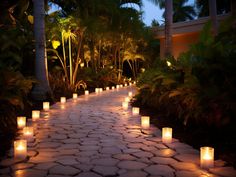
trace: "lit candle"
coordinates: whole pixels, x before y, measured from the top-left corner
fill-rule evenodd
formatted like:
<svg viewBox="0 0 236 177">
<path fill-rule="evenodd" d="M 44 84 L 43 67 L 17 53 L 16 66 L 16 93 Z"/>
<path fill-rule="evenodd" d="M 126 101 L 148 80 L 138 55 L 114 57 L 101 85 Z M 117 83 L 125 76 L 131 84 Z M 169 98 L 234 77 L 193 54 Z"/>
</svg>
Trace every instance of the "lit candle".
<svg viewBox="0 0 236 177">
<path fill-rule="evenodd" d="M 77 99 L 78 98 L 78 94 L 77 93 L 73 93 L 73 99 Z"/>
<path fill-rule="evenodd" d="M 66 103 L 66 97 L 62 97 L 61 96 L 60 101 L 62 104 Z"/>
<path fill-rule="evenodd" d="M 122 108 L 126 110 L 128 109 L 128 102 L 122 102 Z"/>
<path fill-rule="evenodd" d="M 100 89 L 99 88 L 95 88 L 95 93 L 99 93 Z"/>
<path fill-rule="evenodd" d="M 133 93 L 130 91 L 129 93 L 128 91 L 128 96 L 131 97 L 132 97 Z"/>
<path fill-rule="evenodd" d="M 114 88 L 116 87 L 112 86 L 112 90 L 116 89 Z"/>
<path fill-rule="evenodd" d="M 14 157 L 18 159 L 25 159 L 27 156 L 27 141 L 25 140 L 18 140 L 14 141 Z"/>
<path fill-rule="evenodd" d="M 34 134 L 34 132 L 33 127 L 24 127 L 23 132 L 24 137 L 27 139 L 32 139 Z"/>
<path fill-rule="evenodd" d="M 142 128 L 147 129 L 150 127 L 150 117 L 148 116 L 142 116 L 141 119 L 141 124 Z"/>
<path fill-rule="evenodd" d="M 123 84 L 120 84 L 121 89 L 123 86 Z"/>
<path fill-rule="evenodd" d="M 139 107 L 133 107 L 132 110 L 132 114 L 135 115 L 139 115 L 140 109 Z"/>
<path fill-rule="evenodd" d="M 43 102 L 43 110 L 47 111 L 48 110 L 50 109 L 50 103 L 48 102 Z"/>
<path fill-rule="evenodd" d="M 33 110 L 32 113 L 32 120 L 34 121 L 40 118 L 40 111 L 38 110 Z"/>
<path fill-rule="evenodd" d="M 165 143 L 171 143 L 172 141 L 172 128 L 167 127 L 163 127 L 165 128 L 162 128 L 162 142 Z"/>
<path fill-rule="evenodd" d="M 26 125 L 26 117 L 17 117 L 17 127 L 20 129 L 24 128 Z"/>
<path fill-rule="evenodd" d="M 103 92 L 103 88 L 101 88 L 100 87 L 99 92 Z"/>
<path fill-rule="evenodd" d="M 87 90 L 85 90 L 85 95 L 89 95 L 89 91 Z"/>
<path fill-rule="evenodd" d="M 116 85 L 116 87 L 118 90 L 120 86 L 118 85 Z"/>
<path fill-rule="evenodd" d="M 136 81 L 134 81 L 134 86 L 136 83 Z"/>
<path fill-rule="evenodd" d="M 107 92 L 110 88 L 108 87 L 106 87 Z"/>
<path fill-rule="evenodd" d="M 214 167 L 214 148 L 210 147 L 201 147 L 200 150 L 200 161 L 201 167 L 205 169 Z"/>
<path fill-rule="evenodd" d="M 129 86 L 132 86 L 132 83 L 130 81 Z"/>
<path fill-rule="evenodd" d="M 125 83 L 125 87 L 127 87 L 127 83 Z"/>
<path fill-rule="evenodd" d="M 130 98 L 129 97 L 125 97 L 125 102 L 129 102 L 130 100 Z"/>
<path fill-rule="evenodd" d="M 83 68 L 84 67 L 84 63 L 80 63 L 80 67 Z"/>
</svg>

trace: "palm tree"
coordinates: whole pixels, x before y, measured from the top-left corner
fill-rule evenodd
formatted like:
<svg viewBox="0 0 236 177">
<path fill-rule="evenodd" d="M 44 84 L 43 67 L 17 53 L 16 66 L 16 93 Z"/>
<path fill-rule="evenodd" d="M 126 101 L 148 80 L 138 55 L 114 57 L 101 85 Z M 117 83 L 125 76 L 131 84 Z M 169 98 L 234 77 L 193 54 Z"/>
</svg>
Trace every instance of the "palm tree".
<svg viewBox="0 0 236 177">
<path fill-rule="evenodd" d="M 51 94 L 51 90 L 49 84 L 48 78 L 47 61 L 47 57 L 45 47 L 46 43 L 45 38 L 45 26 L 44 19 L 45 13 L 44 4 L 44 0 L 33 0 L 34 8 L 34 23 L 35 43 L 35 75 L 38 82 L 35 86 L 32 95 L 36 100 L 42 100 L 46 99 L 49 94 Z"/>
<path fill-rule="evenodd" d="M 165 50 L 164 48 L 165 53 L 165 57 L 167 57 L 171 56 L 172 52 L 172 31 L 173 15 L 173 4 L 172 0 L 149 0 L 151 1 L 157 5 L 161 6 L 160 7 L 164 4 L 165 10 Z"/>
</svg>

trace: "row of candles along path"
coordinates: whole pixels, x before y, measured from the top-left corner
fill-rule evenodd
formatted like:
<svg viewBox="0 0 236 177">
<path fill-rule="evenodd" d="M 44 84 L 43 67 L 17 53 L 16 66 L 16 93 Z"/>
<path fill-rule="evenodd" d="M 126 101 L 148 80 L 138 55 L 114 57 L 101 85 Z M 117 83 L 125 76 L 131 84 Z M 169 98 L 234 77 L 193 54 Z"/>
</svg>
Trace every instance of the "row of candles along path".
<svg viewBox="0 0 236 177">
<path fill-rule="evenodd" d="M 14 141 L 14 158 L 19 159 L 25 159 L 27 156 L 27 141 L 32 141 L 34 136 L 34 131 L 33 127 L 29 126 L 26 126 L 26 117 L 20 116 L 21 117 L 17 117 L 17 125 L 18 129 L 23 130 L 23 135 L 24 139 L 22 139 Z M 35 121 L 39 119 L 40 117 L 40 110 L 32 110 L 32 121 Z M 43 110 L 45 111 L 49 111 L 50 109 L 50 102 L 43 102 Z M 111 90 L 113 90 L 128 86 L 127 82 L 126 84 L 122 84 L 114 86 L 111 87 Z M 66 97 L 61 97 L 60 99 L 60 103 L 63 104 L 67 103 L 66 102 Z M 103 88 L 95 88 L 95 93 L 101 93 L 103 90 Z M 77 93 L 73 93 L 72 97 L 74 101 L 75 100 L 78 98 L 78 94 Z M 89 91 L 85 89 L 84 94 L 85 96 L 89 95 Z M 129 86 L 131 86 L 134 84 L 136 84 L 136 82 L 132 82 L 134 83 L 129 83 Z M 106 87 L 105 89 L 106 91 L 110 90 L 110 87 Z"/>
<path fill-rule="evenodd" d="M 200 164 L 202 168 L 206 169 L 214 167 L 214 148 L 210 147 L 201 147 L 200 150 Z M 172 143 L 172 128 L 168 127 L 164 127 L 163 129 L 162 127 L 162 142 L 168 144 L 168 143 Z M 150 117 L 148 116 L 141 116 L 141 127 L 144 129 L 148 129 L 150 126 Z M 122 107 L 124 110 L 128 110 L 129 106 L 130 99 L 132 98 L 132 92 L 128 92 L 128 97 L 125 97 L 124 103 L 123 101 L 122 103 Z M 132 107 L 132 115 L 137 116 L 138 116 L 140 112 L 140 108 L 138 107 Z"/>
</svg>

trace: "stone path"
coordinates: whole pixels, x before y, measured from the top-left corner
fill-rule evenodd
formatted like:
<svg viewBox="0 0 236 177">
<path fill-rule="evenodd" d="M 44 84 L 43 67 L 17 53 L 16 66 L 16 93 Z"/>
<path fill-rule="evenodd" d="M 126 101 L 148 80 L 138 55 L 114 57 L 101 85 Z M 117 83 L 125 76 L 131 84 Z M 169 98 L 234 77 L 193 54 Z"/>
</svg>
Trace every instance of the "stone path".
<svg viewBox="0 0 236 177">
<path fill-rule="evenodd" d="M 91 94 L 88 96 L 80 96 L 76 102 L 69 100 L 63 109 L 60 103 L 54 105 L 48 113 L 44 112 L 40 119 L 32 124 L 36 132 L 34 141 L 28 144 L 28 158 L 23 161 L 14 160 L 12 150 L 6 158 L 0 162 L 0 177 L 7 177 L 11 176 L 18 177 L 68 177 L 72 176 L 79 177 L 114 177 L 118 176 L 123 177 L 217 177 L 219 176 L 236 177 L 236 171 L 231 167 L 224 167 L 224 162 L 220 160 L 215 161 L 215 167 L 206 172 L 199 167 L 199 152 L 188 145 L 175 140 L 172 144 L 166 145 L 161 142 L 161 133 L 159 129 L 152 127 L 147 131 L 140 128 L 140 116 L 132 116 L 130 109 L 125 111 L 121 108 L 121 103 L 130 90 L 134 90 L 133 87 L 122 88 L 118 91 L 108 91 L 97 94 Z"/>
</svg>

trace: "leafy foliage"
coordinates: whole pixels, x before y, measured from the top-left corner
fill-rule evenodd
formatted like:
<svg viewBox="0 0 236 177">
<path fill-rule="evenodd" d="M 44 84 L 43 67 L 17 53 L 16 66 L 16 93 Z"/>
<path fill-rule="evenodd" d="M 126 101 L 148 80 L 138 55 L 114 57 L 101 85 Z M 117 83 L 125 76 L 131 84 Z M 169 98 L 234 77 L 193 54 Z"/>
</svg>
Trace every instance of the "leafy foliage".
<svg viewBox="0 0 236 177">
<path fill-rule="evenodd" d="M 222 24 L 219 34 L 215 37 L 211 35 L 211 23 L 206 24 L 200 36 L 199 42 L 191 47 L 189 51 L 181 55 L 178 60 L 168 59 L 168 66 L 165 62 L 166 60 L 160 62 L 152 68 L 144 72 L 139 79 L 139 85 L 140 89 L 138 99 L 144 104 L 151 106 L 153 106 L 159 110 L 164 112 L 169 116 L 173 116 L 182 120 L 184 124 L 190 123 L 207 124 L 213 126 L 219 127 L 227 125 L 231 122 L 235 122 L 234 118 L 236 113 L 235 100 L 236 96 L 235 94 L 236 82 L 235 77 L 236 73 L 236 64 L 235 60 L 236 54 L 236 39 L 234 22 L 233 17 Z"/>
</svg>

